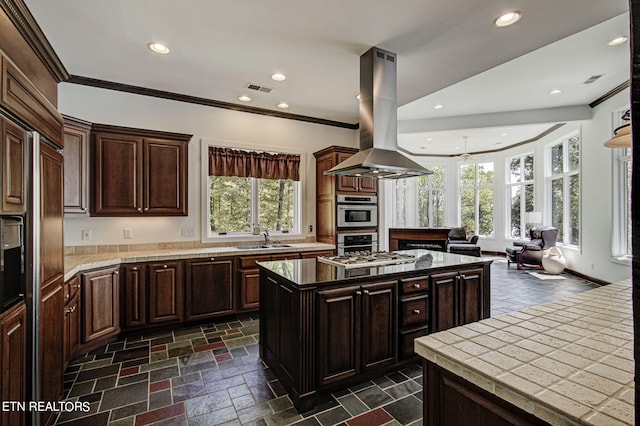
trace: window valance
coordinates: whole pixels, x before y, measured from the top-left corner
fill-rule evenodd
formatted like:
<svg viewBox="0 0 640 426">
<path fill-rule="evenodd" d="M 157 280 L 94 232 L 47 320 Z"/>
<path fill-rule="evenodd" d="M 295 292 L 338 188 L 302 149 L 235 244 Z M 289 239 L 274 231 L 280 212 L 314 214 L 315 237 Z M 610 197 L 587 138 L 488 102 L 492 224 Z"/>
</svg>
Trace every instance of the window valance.
<svg viewBox="0 0 640 426">
<path fill-rule="evenodd" d="M 246 151 L 220 147 L 209 147 L 209 176 L 225 176 L 248 177 L 268 179 L 281 179 L 299 181 L 299 177 L 300 156 L 293 154 L 275 154 L 263 152 Z"/>
</svg>

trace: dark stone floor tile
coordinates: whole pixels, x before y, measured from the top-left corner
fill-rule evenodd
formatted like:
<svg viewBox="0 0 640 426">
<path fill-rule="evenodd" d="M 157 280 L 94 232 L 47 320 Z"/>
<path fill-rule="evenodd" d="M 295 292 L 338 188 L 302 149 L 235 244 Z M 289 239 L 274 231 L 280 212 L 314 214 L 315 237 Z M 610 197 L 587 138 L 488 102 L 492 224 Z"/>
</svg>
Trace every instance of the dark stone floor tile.
<svg viewBox="0 0 640 426">
<path fill-rule="evenodd" d="M 84 412 L 80 410 L 73 411 L 61 412 L 57 420 L 57 424 L 69 424 L 66 422 L 75 421 L 84 418 L 88 418 L 92 417 L 98 413 L 99 406 L 99 402 L 95 402 L 90 404 L 90 408 L 88 412 Z M 81 423 L 75 423 L 78 424 L 83 424 Z"/>
<path fill-rule="evenodd" d="M 232 397 L 232 402 L 235 409 L 236 410 L 241 410 L 252 406 L 256 404 L 256 402 L 251 394 L 247 394 L 234 397 Z"/>
<path fill-rule="evenodd" d="M 92 393 L 95 382 L 94 380 L 90 380 L 92 381 L 87 381 L 79 383 L 73 385 L 69 394 L 69 397 L 73 397 L 82 395 L 86 395 Z"/>
<path fill-rule="evenodd" d="M 180 367 L 180 371 L 182 375 L 185 375 L 200 371 L 204 371 L 209 370 L 217 366 L 217 363 L 214 361 L 207 361 L 201 363 Z"/>
<path fill-rule="evenodd" d="M 399 372 L 392 372 L 394 373 L 387 374 L 387 376 L 388 378 L 396 383 L 400 383 L 405 381 L 408 380 L 408 377 Z"/>
<path fill-rule="evenodd" d="M 256 402 L 260 403 L 261 402 L 265 402 L 275 398 L 274 394 L 269 386 L 265 384 L 266 385 L 262 385 L 254 386 L 250 388 L 251 393 L 256 401 Z"/>
<path fill-rule="evenodd" d="M 167 336 L 155 338 L 151 340 L 150 345 L 151 347 L 163 344 L 171 343 L 174 342 L 173 335 L 169 335 Z"/>
<path fill-rule="evenodd" d="M 356 394 L 368 407 L 372 409 L 383 405 L 389 402 L 393 401 L 393 399 L 381 389 L 376 386 L 374 386 L 358 392 Z"/>
<path fill-rule="evenodd" d="M 356 416 L 365 412 L 370 409 L 358 398 L 354 394 L 350 394 L 338 399 L 340 403 L 352 416 Z"/>
<path fill-rule="evenodd" d="M 333 425 L 352 417 L 350 413 L 342 406 L 338 406 L 330 410 L 317 414 L 316 417 L 320 423 L 324 426 Z"/>
<path fill-rule="evenodd" d="M 174 404 L 175 403 L 188 400 L 189 399 L 201 396 L 206 393 L 206 389 L 202 383 L 198 382 L 172 388 L 173 400 Z"/>
<path fill-rule="evenodd" d="M 171 392 L 170 388 L 165 390 L 161 391 L 150 394 L 148 406 L 149 406 L 149 410 L 152 410 L 169 405 L 173 404 Z"/>
<path fill-rule="evenodd" d="M 148 356 L 146 357 L 140 358 L 122 362 L 121 365 L 123 369 L 126 368 L 142 365 L 149 363 L 150 359 Z"/>
<path fill-rule="evenodd" d="M 238 417 L 236 411 L 231 407 L 225 407 L 220 409 L 207 413 L 197 416 L 189 418 L 189 426 L 206 426 L 223 424 L 237 419 Z"/>
<path fill-rule="evenodd" d="M 114 363 L 132 360 L 135 359 L 144 358 L 149 356 L 149 347 L 147 346 L 131 349 L 125 349 L 114 353 L 113 361 Z"/>
<path fill-rule="evenodd" d="M 120 419 L 128 417 L 144 412 L 148 411 L 148 404 L 146 400 L 112 410 L 110 419 L 111 421 Z"/>
<path fill-rule="evenodd" d="M 142 341 L 128 342 L 124 345 L 126 349 L 130 349 L 143 347 L 147 347 L 151 344 L 149 340 L 140 340 Z"/>
<path fill-rule="evenodd" d="M 148 381 L 149 376 L 149 372 L 145 372 L 137 374 L 128 376 L 121 377 L 119 378 L 117 386 L 122 386 L 143 381 Z"/>
<path fill-rule="evenodd" d="M 418 385 L 414 380 L 410 380 L 385 389 L 385 392 L 392 396 L 395 399 L 400 399 L 416 392 L 422 389 L 422 387 Z"/>
<path fill-rule="evenodd" d="M 303 418 L 294 408 L 291 408 L 271 415 L 266 416 L 265 419 L 268 425 L 273 426 L 285 426 L 295 422 Z"/>
<path fill-rule="evenodd" d="M 243 357 L 249 355 L 249 354 L 245 348 L 243 347 L 240 347 L 232 349 L 230 351 L 233 357 L 236 358 Z"/>
<path fill-rule="evenodd" d="M 320 426 L 320 424 L 316 418 L 314 417 L 309 417 L 291 424 L 291 426 Z"/>
<path fill-rule="evenodd" d="M 161 380 L 170 379 L 174 377 L 178 377 L 180 374 L 179 370 L 177 366 L 171 366 L 173 367 L 168 367 L 156 370 L 154 370 L 149 372 L 149 380 L 151 383 L 156 382 Z"/>
<path fill-rule="evenodd" d="M 227 392 L 217 392 L 208 394 L 185 401 L 185 411 L 188 418 L 194 417 L 213 412 L 222 408 L 229 407 L 233 408 L 232 401 Z"/>
<path fill-rule="evenodd" d="M 240 385 L 246 383 L 241 376 L 236 376 L 231 378 L 212 381 L 203 380 L 207 393 L 215 392 L 223 390 Z"/>
<path fill-rule="evenodd" d="M 366 381 L 355 385 L 351 387 L 349 387 L 349 390 L 354 393 L 367 388 L 368 388 L 375 385 L 374 384 L 372 381 Z"/>
<path fill-rule="evenodd" d="M 322 412 L 333 408 L 339 406 L 339 403 L 333 396 L 324 394 L 317 395 L 317 404 L 315 408 L 307 412 L 303 413 L 303 417 L 310 417 Z"/>
<path fill-rule="evenodd" d="M 85 402 L 89 402 L 90 404 L 101 401 L 102 396 L 102 392 L 96 392 L 89 394 L 80 396 L 77 401 Z"/>
<path fill-rule="evenodd" d="M 110 410 L 114 408 L 121 407 L 145 400 L 147 400 L 148 390 L 148 383 L 146 382 L 142 382 L 111 389 L 104 391 L 100 408 L 100 411 Z"/>
<path fill-rule="evenodd" d="M 187 354 L 183 356 L 178 357 L 178 366 L 182 368 L 185 367 L 197 364 L 200 364 L 205 362 L 214 361 L 213 354 L 209 351 L 201 351 L 203 352 L 198 352 Z"/>
<path fill-rule="evenodd" d="M 383 409 L 393 416 L 397 421 L 403 425 L 408 424 L 422 417 L 422 410 L 423 412 L 422 402 L 413 396 L 407 396 L 383 407 Z"/>
<path fill-rule="evenodd" d="M 271 388 L 273 393 L 276 397 L 279 397 L 287 394 L 287 392 L 283 385 L 277 380 L 268 383 L 268 384 Z"/>
<path fill-rule="evenodd" d="M 179 416 L 169 418 L 158 422 L 153 423 L 153 426 L 186 426 L 190 425 L 185 415 L 177 415 Z"/>
<path fill-rule="evenodd" d="M 112 366 L 107 366 L 79 372 L 75 382 L 82 382 L 90 380 L 97 379 L 118 374 L 120 367 L 119 365 L 110 365 Z"/>
<path fill-rule="evenodd" d="M 185 346 L 175 347 L 177 348 L 168 349 L 168 354 L 169 358 L 171 358 L 183 356 L 193 353 L 193 350 L 189 342 L 189 345 Z"/>
<path fill-rule="evenodd" d="M 202 330 L 200 326 L 195 326 L 197 327 L 187 327 L 179 329 L 173 331 L 174 336 L 178 337 L 179 336 L 192 335 L 190 334 L 202 333 Z"/>
<path fill-rule="evenodd" d="M 202 378 L 200 372 L 196 372 L 190 374 L 178 376 L 171 379 L 172 386 L 175 387 L 196 382 L 201 382 Z"/>
<path fill-rule="evenodd" d="M 107 426 L 109 419 L 109 412 L 101 413 L 90 416 L 68 421 L 64 423 L 57 423 L 59 424 L 63 424 L 66 426 L 85 426 L 89 425 L 94 426 Z"/>
</svg>

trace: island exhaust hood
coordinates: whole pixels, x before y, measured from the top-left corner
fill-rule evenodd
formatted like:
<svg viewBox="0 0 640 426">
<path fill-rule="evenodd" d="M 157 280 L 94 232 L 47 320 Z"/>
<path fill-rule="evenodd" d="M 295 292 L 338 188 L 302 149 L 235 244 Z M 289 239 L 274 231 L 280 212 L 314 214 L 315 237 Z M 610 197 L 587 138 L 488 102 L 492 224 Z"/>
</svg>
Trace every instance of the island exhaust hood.
<svg viewBox="0 0 640 426">
<path fill-rule="evenodd" d="M 394 179 L 425 175 L 434 173 L 398 152 L 397 135 L 396 54 L 373 47 L 360 57 L 360 107 L 359 111 L 360 131 L 360 151 L 331 169 L 324 172 L 325 175 L 349 176 L 357 176 L 377 178 L 390 178 Z"/>
</svg>

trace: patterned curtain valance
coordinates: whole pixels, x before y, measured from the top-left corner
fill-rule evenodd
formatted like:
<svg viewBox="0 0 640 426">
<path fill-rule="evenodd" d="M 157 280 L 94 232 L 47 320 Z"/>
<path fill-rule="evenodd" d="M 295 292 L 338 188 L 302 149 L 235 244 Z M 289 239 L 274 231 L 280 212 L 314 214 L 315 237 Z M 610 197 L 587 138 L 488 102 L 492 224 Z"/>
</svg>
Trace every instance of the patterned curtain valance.
<svg viewBox="0 0 640 426">
<path fill-rule="evenodd" d="M 281 179 L 299 181 L 299 177 L 300 156 L 292 154 L 274 154 L 263 152 L 245 151 L 219 147 L 209 147 L 209 176 L 225 176 L 248 177 L 268 179 Z"/>
</svg>

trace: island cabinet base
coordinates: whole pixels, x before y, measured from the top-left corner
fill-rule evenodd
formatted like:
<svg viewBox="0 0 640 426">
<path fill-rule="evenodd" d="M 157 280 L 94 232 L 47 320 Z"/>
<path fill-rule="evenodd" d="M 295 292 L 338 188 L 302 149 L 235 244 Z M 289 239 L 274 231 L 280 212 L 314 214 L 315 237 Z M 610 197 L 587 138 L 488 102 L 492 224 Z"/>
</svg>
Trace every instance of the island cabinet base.
<svg viewBox="0 0 640 426">
<path fill-rule="evenodd" d="M 287 270 L 309 266 L 314 270 L 314 264 L 300 264 L 294 262 L 315 262 L 315 260 L 301 260 L 276 266 L 276 262 L 260 263 L 260 356 L 276 375 L 288 392 L 294 405 L 299 412 L 305 412 L 315 408 L 318 394 L 332 392 L 416 363 L 417 358 L 412 349 L 413 339 L 448 326 L 453 326 L 489 317 L 490 262 L 462 265 L 434 270 L 414 270 L 406 272 L 312 282 L 299 285 L 286 277 Z M 455 321 L 450 323 L 439 318 L 446 311 Z M 438 291 L 448 297 L 438 297 Z"/>
<path fill-rule="evenodd" d="M 423 380 L 424 388 L 423 410 L 424 414 L 423 421 L 424 426 L 465 426 L 469 426 L 548 425 L 548 423 L 516 406 L 482 389 L 468 381 L 428 361 L 423 361 Z"/>
</svg>

